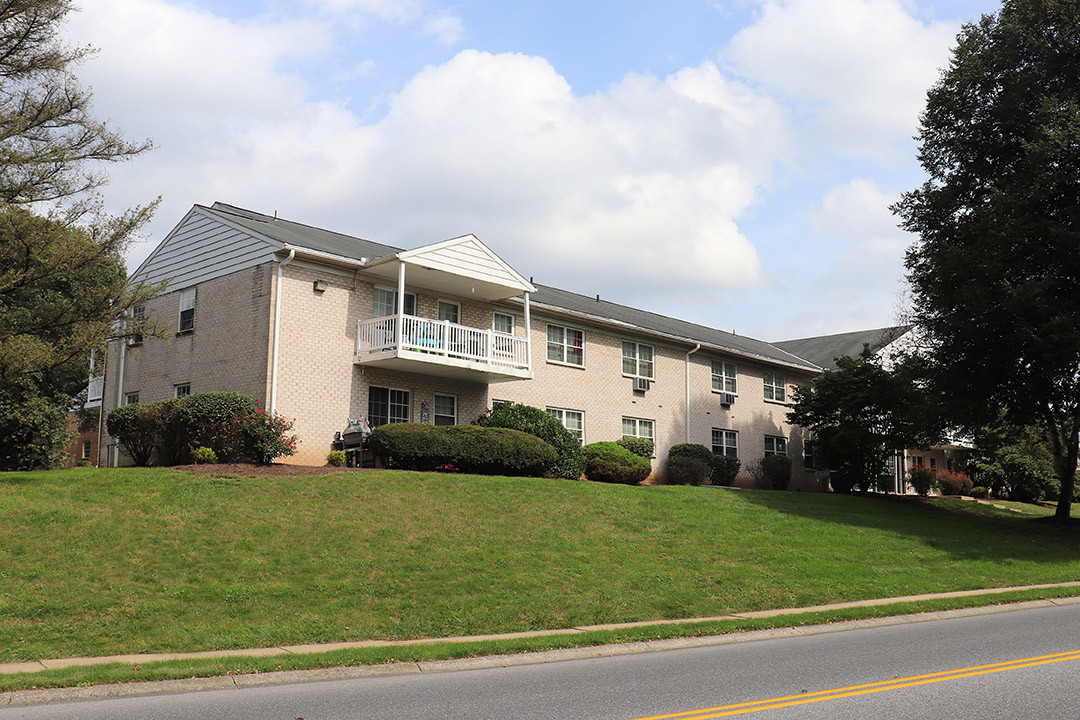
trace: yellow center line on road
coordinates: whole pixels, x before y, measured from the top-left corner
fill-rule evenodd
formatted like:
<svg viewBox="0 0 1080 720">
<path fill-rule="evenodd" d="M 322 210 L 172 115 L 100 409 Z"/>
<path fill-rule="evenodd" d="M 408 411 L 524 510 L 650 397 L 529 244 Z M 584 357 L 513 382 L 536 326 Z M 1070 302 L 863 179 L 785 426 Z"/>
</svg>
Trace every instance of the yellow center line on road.
<svg viewBox="0 0 1080 720">
<path fill-rule="evenodd" d="M 1038 656 L 1005 662 L 983 665 L 858 685 L 749 702 L 639 718 L 634 720 L 704 720 L 750 713 L 765 710 L 795 706 L 879 692 L 1001 672 L 1009 670 L 1080 659 L 1080 650 L 1063 653 Z"/>
</svg>

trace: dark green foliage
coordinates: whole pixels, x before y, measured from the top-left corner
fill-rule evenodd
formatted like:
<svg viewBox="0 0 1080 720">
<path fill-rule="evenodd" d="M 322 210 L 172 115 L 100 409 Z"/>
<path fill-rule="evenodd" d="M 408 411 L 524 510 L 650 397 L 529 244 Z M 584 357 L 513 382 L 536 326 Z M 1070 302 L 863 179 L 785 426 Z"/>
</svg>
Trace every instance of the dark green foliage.
<svg viewBox="0 0 1080 720">
<path fill-rule="evenodd" d="M 655 446 L 653 441 L 647 438 L 631 437 L 625 437 L 615 442 L 621 446 L 635 454 L 647 460 L 651 459 L 655 452 Z"/>
<path fill-rule="evenodd" d="M 137 466 L 147 466 L 166 426 L 166 414 L 167 406 L 163 403 L 148 403 L 123 406 L 114 409 L 107 415 L 106 424 L 109 435 L 119 442 Z"/>
<path fill-rule="evenodd" d="M 761 459 L 760 464 L 764 480 L 768 487 L 777 490 L 786 490 L 790 484 L 792 477 L 792 464 L 790 458 L 780 455 L 770 455 Z"/>
<path fill-rule="evenodd" d="M 1041 424 L 1048 432 L 1061 491 L 1057 511 L 1058 521 L 1069 522 L 1076 473 L 1080 420 L 1080 188 L 1080 0 L 1004 0 L 1000 12 L 963 27 L 950 66 L 930 90 L 919 133 L 919 159 L 929 178 L 919 188 L 905 194 L 895 207 L 904 228 L 919 235 L 906 260 L 916 323 L 921 327 L 932 387 L 950 404 L 950 413 L 968 430 L 992 421 L 1003 408 L 1017 425 Z"/>
<path fill-rule="evenodd" d="M 391 423 L 374 429 L 369 439 L 369 446 L 375 455 L 390 467 L 425 471 L 451 469 L 483 474 L 518 475 L 540 475 L 555 462 L 555 450 L 549 444 L 530 434 L 505 428 L 489 428 L 472 425 L 438 427 L 422 423 Z"/>
<path fill-rule="evenodd" d="M 1023 502 L 1034 502 L 1039 500 L 1057 498 L 1060 488 L 1059 481 L 1054 472 L 1053 453 L 1045 432 L 1036 426 L 1023 427 L 1010 424 L 1003 413 L 996 422 L 980 429 L 976 434 L 977 455 L 971 466 L 980 484 L 985 485 L 998 497 Z"/>
<path fill-rule="evenodd" d="M 242 442 L 240 456 L 245 457 L 253 462 L 268 464 L 278 457 L 290 456 L 295 454 L 298 441 L 295 436 L 289 434 L 294 422 L 277 413 L 266 413 L 259 409 L 252 414 L 248 415 L 242 423 Z"/>
<path fill-rule="evenodd" d="M 555 448 L 557 455 L 556 463 L 550 468 L 551 472 L 569 479 L 579 479 L 585 467 L 581 446 L 577 438 L 556 419 L 543 410 L 522 404 L 501 404 L 494 408 L 476 421 L 478 425 L 485 427 L 500 427 L 522 431 L 540 438 Z"/>
<path fill-rule="evenodd" d="M 212 449 L 223 462 L 231 462 L 245 454 L 245 429 L 250 425 L 257 408 L 254 399 L 249 396 L 233 392 L 205 392 L 192 394 L 177 401 L 173 409 L 176 432 L 180 433 L 186 445 L 193 448 L 204 447 Z"/>
<path fill-rule="evenodd" d="M 978 499 L 984 499 L 989 496 L 989 492 L 988 488 L 981 486 L 974 486 L 971 491 L 971 497 Z"/>
<path fill-rule="evenodd" d="M 837 359 L 837 370 L 828 370 L 813 380 L 810 386 L 800 386 L 794 391 L 795 403 L 787 418 L 790 423 L 812 430 L 819 464 L 830 471 L 830 481 L 835 491 L 847 492 L 851 486 L 866 492 L 876 486 L 887 459 L 897 450 L 907 447 L 932 445 L 940 434 L 930 403 L 914 377 L 915 359 L 887 371 L 866 346 L 857 359 L 845 356 Z"/>
<path fill-rule="evenodd" d="M 70 437 L 67 415 L 62 408 L 41 398 L 32 395 L 20 401 L 14 401 L 0 390 L 0 471 L 49 469 L 59 467 L 67 458 L 67 447 Z"/>
<path fill-rule="evenodd" d="M 328 453 L 326 460 L 328 466 L 337 467 L 342 467 L 345 463 L 345 452 L 342 450 L 333 450 Z"/>
<path fill-rule="evenodd" d="M 741 464 L 739 459 L 735 457 L 714 454 L 712 460 L 711 482 L 713 485 L 726 486 L 731 486 L 734 482 L 739 472 Z"/>
<path fill-rule="evenodd" d="M 674 444 L 669 450 L 668 455 L 669 459 L 676 457 L 691 457 L 703 462 L 706 466 L 710 466 L 714 455 L 711 450 L 703 445 L 686 443 Z"/>
<path fill-rule="evenodd" d="M 669 484 L 678 485 L 702 485 L 709 479 L 711 470 L 709 465 L 697 458 L 686 455 L 669 457 L 666 480 Z"/>
<path fill-rule="evenodd" d="M 627 484 L 638 484 L 648 476 L 651 471 L 651 465 L 649 461 L 633 453 L 614 442 L 598 442 L 586 446 L 583 450 L 585 462 L 585 476 L 592 481 Z"/>
<path fill-rule="evenodd" d="M 918 496 L 925 497 L 936 487 L 937 475 L 935 471 L 925 467 L 916 466 L 909 469 L 909 474 L 908 481 Z"/>
</svg>

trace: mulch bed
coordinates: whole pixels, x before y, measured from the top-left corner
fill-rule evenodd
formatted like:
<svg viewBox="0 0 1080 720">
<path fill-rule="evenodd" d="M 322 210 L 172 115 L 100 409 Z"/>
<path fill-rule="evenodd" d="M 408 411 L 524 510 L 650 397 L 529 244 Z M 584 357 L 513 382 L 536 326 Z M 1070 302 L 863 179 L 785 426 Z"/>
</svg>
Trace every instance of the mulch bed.
<svg viewBox="0 0 1080 720">
<path fill-rule="evenodd" d="M 170 469 L 206 474 L 240 476 L 292 476 L 323 475 L 344 472 L 359 472 L 357 468 L 336 467 L 328 466 L 310 466 L 279 464 L 271 464 L 267 465 L 247 463 L 221 463 L 217 464 L 198 464 L 174 466 Z"/>
</svg>

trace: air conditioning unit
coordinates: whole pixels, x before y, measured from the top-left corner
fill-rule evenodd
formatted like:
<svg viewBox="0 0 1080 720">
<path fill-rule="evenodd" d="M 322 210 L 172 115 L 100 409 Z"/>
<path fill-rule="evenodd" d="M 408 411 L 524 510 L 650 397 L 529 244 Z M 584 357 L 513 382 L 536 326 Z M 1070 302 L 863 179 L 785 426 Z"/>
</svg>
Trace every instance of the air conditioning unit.
<svg viewBox="0 0 1080 720">
<path fill-rule="evenodd" d="M 639 391 L 643 392 L 649 390 L 651 385 L 651 380 L 647 378 L 635 377 L 633 387 L 634 391 Z"/>
<path fill-rule="evenodd" d="M 720 404 L 723 406 L 729 406 L 735 403 L 735 395 L 730 393 L 720 393 Z"/>
</svg>

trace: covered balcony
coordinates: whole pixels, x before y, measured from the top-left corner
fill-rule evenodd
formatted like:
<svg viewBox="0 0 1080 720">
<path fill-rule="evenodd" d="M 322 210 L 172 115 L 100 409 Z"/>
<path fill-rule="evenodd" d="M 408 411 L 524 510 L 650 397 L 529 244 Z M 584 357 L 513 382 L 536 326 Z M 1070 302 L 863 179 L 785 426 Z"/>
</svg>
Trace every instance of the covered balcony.
<svg viewBox="0 0 1080 720">
<path fill-rule="evenodd" d="M 364 274 L 387 280 L 396 279 L 396 313 L 357 321 L 356 364 L 485 383 L 531 379 L 531 350 L 527 329 L 529 325 L 529 295 L 535 288 L 471 234 L 384 258 L 368 264 Z M 524 298 L 525 337 L 469 326 L 446 320 L 419 317 L 405 312 L 407 280 L 409 287 L 483 303 L 519 296 Z"/>
</svg>

